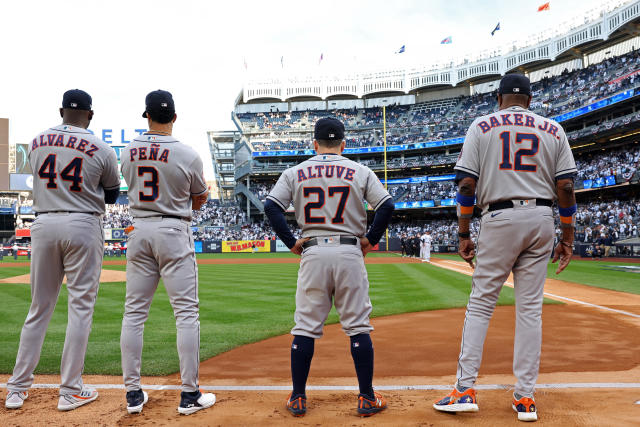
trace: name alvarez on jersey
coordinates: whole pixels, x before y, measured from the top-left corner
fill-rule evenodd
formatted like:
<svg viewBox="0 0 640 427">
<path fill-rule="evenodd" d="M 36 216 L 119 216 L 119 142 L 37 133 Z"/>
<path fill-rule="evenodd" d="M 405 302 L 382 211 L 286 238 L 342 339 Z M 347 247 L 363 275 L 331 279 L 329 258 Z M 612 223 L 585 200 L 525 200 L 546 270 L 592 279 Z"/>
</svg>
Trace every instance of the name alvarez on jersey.
<svg viewBox="0 0 640 427">
<path fill-rule="evenodd" d="M 99 147 L 87 140 L 80 138 L 80 140 L 75 136 L 56 133 L 52 133 L 50 134 L 42 134 L 32 140 L 32 152 L 36 151 L 39 147 L 53 147 L 70 148 L 85 154 L 90 157 L 94 157 L 94 154 L 99 151 Z"/>
</svg>

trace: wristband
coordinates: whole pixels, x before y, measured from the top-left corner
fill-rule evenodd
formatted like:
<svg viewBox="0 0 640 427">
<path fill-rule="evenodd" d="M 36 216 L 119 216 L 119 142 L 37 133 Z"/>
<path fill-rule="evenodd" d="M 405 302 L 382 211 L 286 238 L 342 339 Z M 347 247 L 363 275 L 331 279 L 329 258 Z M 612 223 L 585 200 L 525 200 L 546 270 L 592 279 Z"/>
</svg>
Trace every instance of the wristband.
<svg viewBox="0 0 640 427">
<path fill-rule="evenodd" d="M 457 213 L 458 217 L 463 218 L 471 218 L 473 214 L 473 211 L 476 199 L 475 196 L 467 196 L 463 195 L 458 192 L 456 196 L 457 206 Z"/>
<path fill-rule="evenodd" d="M 575 215 L 577 211 L 577 203 L 572 206 L 567 208 L 558 207 L 558 209 L 560 216 L 561 227 L 566 228 L 572 228 L 575 224 Z"/>
<path fill-rule="evenodd" d="M 461 238 L 469 238 L 470 236 L 470 232 L 459 232 L 458 235 Z"/>
<path fill-rule="evenodd" d="M 568 242 L 562 241 L 561 239 L 560 244 L 561 244 L 566 247 L 573 249 L 573 244 Z"/>
</svg>

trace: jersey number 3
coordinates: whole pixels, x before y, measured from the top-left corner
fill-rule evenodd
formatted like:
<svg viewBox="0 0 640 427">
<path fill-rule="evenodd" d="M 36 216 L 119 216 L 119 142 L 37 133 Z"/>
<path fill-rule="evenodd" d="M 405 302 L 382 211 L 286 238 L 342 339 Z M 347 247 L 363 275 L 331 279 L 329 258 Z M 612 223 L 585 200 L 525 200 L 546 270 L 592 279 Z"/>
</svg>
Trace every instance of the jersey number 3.
<svg viewBox="0 0 640 427">
<path fill-rule="evenodd" d="M 72 182 L 68 189 L 73 192 L 81 192 L 82 190 L 81 184 L 83 180 L 82 175 L 82 171 L 83 159 L 80 157 L 75 157 L 60 173 L 60 178 L 65 181 Z M 56 154 L 50 154 L 45 159 L 38 171 L 39 178 L 47 180 L 46 189 L 57 189 L 58 187 L 56 181 L 57 177 L 56 168 Z"/>
<path fill-rule="evenodd" d="M 525 148 L 521 148 L 515 152 L 514 164 L 511 163 L 510 142 L 510 131 L 506 131 L 499 134 L 502 144 L 502 161 L 499 165 L 499 169 L 504 170 L 512 170 L 522 172 L 537 172 L 537 165 L 533 164 L 527 164 L 522 162 L 522 157 L 529 156 L 535 156 L 539 150 L 539 139 L 536 134 L 528 133 L 516 133 L 515 143 L 519 144 L 525 141 L 531 141 L 531 146 L 529 149 Z"/>
<path fill-rule="evenodd" d="M 150 194 L 146 194 L 142 191 L 139 192 L 139 200 L 143 202 L 153 202 L 157 199 L 159 195 L 159 191 L 158 182 L 159 182 L 158 173 L 155 167 L 149 166 L 138 166 L 137 174 L 139 178 L 140 177 L 145 176 L 145 179 L 149 175 L 149 179 L 144 181 L 144 187 L 150 189 Z"/>
<path fill-rule="evenodd" d="M 307 202 L 304 207 L 305 223 L 308 224 L 325 224 L 327 219 L 323 216 L 312 216 L 311 211 L 314 209 L 319 209 L 323 207 L 325 203 L 325 190 L 320 187 L 303 187 L 303 197 L 308 198 L 313 194 L 317 195 L 317 200 L 314 202 Z M 350 191 L 350 186 L 335 186 L 333 187 L 328 187 L 328 196 L 332 197 L 339 193 L 340 197 L 336 211 L 331 221 L 332 224 L 343 224 L 344 220 L 343 215 Z"/>
</svg>

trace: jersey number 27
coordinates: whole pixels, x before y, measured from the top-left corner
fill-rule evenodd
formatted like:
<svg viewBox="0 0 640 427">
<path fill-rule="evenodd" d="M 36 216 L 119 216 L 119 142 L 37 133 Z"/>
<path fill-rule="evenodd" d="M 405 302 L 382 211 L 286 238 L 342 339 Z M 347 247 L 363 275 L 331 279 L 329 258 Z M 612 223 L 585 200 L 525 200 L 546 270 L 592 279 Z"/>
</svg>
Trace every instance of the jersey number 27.
<svg viewBox="0 0 640 427">
<path fill-rule="evenodd" d="M 307 202 L 304 207 L 305 223 L 308 224 L 325 224 L 327 219 L 323 216 L 313 216 L 311 211 L 314 209 L 321 209 L 325 204 L 325 190 L 321 187 L 303 187 L 303 195 L 305 199 L 310 197 L 312 194 L 317 196 L 317 200 L 314 202 Z M 328 196 L 332 197 L 340 193 L 340 199 L 334 216 L 331 221 L 332 224 L 340 224 L 344 223 L 343 215 L 350 191 L 350 186 L 334 186 L 332 187 L 328 187 Z"/>
</svg>

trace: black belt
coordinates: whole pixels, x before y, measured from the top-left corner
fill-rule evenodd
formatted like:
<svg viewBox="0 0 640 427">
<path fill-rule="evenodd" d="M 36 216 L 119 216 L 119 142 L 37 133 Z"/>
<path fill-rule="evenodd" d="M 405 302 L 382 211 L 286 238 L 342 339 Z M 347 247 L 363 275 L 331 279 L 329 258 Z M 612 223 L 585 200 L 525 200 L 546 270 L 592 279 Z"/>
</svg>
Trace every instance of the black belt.
<svg viewBox="0 0 640 427">
<path fill-rule="evenodd" d="M 498 202 L 489 204 L 488 212 L 504 209 L 512 208 L 515 206 L 513 200 L 506 200 Z M 536 203 L 536 206 L 546 206 L 550 207 L 554 204 L 551 200 L 545 199 L 535 199 Z"/>
<path fill-rule="evenodd" d="M 92 215 L 100 215 L 100 214 L 93 212 L 85 212 L 65 211 L 47 211 L 45 212 L 39 212 L 35 213 L 36 217 L 40 215 L 47 214 L 57 214 L 55 213 L 62 214 L 69 214 L 76 213 Z"/>
<path fill-rule="evenodd" d="M 357 245 L 358 239 L 354 237 L 340 236 L 339 241 L 340 244 L 351 245 Z M 319 238 L 310 238 L 312 239 L 308 240 L 302 244 L 302 248 L 305 249 L 319 244 L 317 240 Z"/>
</svg>

